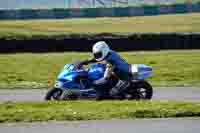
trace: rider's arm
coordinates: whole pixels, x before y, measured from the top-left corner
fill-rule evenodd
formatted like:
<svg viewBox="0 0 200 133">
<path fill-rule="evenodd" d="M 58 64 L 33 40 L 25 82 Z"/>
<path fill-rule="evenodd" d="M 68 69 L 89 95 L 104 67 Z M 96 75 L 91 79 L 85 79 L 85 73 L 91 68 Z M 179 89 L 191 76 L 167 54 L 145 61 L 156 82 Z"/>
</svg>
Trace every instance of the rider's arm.
<svg viewBox="0 0 200 133">
<path fill-rule="evenodd" d="M 94 59 L 92 58 L 90 59 L 89 59 L 81 61 L 75 62 L 74 64 L 76 67 L 76 69 L 80 69 L 81 68 L 85 65 L 87 65 L 91 63 L 95 63 L 98 62 Z"/>
<path fill-rule="evenodd" d="M 105 79 L 110 77 L 110 76 L 112 72 L 112 66 L 109 64 L 108 63 L 106 69 L 104 73 L 104 77 L 102 78 L 106 78 Z"/>
<path fill-rule="evenodd" d="M 89 59 L 88 59 L 81 62 L 82 65 L 87 65 L 91 63 L 96 63 L 97 61 L 93 58 Z"/>
<path fill-rule="evenodd" d="M 107 65 L 106 69 L 104 73 L 104 75 L 101 79 L 94 81 L 94 84 L 98 85 L 103 84 L 105 84 L 108 80 L 108 79 L 110 76 L 112 72 L 112 67 L 109 66 L 111 65 Z"/>
</svg>

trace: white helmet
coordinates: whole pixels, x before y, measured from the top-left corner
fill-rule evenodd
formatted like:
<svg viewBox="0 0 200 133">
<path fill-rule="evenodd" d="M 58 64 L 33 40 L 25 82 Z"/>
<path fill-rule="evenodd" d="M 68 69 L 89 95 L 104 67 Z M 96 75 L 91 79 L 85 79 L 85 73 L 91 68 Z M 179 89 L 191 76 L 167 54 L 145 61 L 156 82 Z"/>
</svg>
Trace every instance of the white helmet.
<svg viewBox="0 0 200 133">
<path fill-rule="evenodd" d="M 105 43 L 107 42 L 101 41 L 98 42 L 94 45 L 92 50 L 94 57 L 97 61 L 101 61 L 104 60 L 104 59 L 108 54 L 110 50 L 109 46 Z"/>
</svg>

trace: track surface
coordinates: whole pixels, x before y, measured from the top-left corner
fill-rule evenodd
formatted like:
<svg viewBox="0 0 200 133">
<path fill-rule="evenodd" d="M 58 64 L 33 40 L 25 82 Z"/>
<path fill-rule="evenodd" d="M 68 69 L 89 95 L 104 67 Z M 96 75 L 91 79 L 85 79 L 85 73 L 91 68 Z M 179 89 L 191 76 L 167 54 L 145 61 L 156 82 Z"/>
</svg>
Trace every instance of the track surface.
<svg viewBox="0 0 200 133">
<path fill-rule="evenodd" d="M 113 120 L 93 121 L 71 122 L 56 122 L 42 123 L 38 123 L 10 124 L 0 124 L 0 132 L 3 133 L 57 133 L 61 132 L 76 133 L 138 133 L 190 133 L 199 133 L 200 129 L 199 122 L 200 124 L 200 118 L 187 118 L 181 119 L 183 118 L 179 119 L 156 119 L 134 120 Z"/>
<path fill-rule="evenodd" d="M 161 133 L 159 132 L 166 133 L 199 133 L 200 129 L 200 118 L 180 118 L 178 119 L 154 119 L 132 120 L 114 120 L 92 121 L 70 122 L 55 122 L 29 123 L 18 123 L 0 124 L 0 133 L 54 133 L 59 132 L 80 133 L 124 133 L 122 132 L 129 133 L 139 132 L 142 133 Z M 153 99 L 158 100 L 187 100 L 200 101 L 200 88 L 188 87 L 181 87 L 177 88 L 158 88 L 154 89 L 154 95 Z M 7 101 L 38 100 L 42 100 L 47 90 L 0 90 L 0 101 Z"/>
<path fill-rule="evenodd" d="M 153 100 L 185 100 L 200 101 L 200 88 L 190 87 L 174 87 L 168 88 L 162 87 L 164 88 L 154 88 L 154 91 Z M 22 90 L 2 90 L 1 88 L 0 93 L 0 101 L 39 101 L 43 100 L 44 96 L 47 91 L 46 89 L 40 90 L 36 89 Z"/>
</svg>

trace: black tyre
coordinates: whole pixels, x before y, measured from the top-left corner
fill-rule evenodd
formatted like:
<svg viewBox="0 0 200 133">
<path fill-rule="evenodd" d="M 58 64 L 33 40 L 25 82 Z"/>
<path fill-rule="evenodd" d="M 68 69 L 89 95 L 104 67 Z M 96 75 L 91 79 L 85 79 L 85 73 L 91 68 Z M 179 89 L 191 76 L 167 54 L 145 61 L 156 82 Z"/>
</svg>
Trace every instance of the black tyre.
<svg viewBox="0 0 200 133">
<path fill-rule="evenodd" d="M 150 100 L 152 98 L 153 94 L 153 89 L 151 85 L 146 81 L 136 81 L 138 82 L 133 82 L 131 85 L 131 92 L 130 90 L 131 97 L 132 99 L 141 100 Z"/>
<path fill-rule="evenodd" d="M 96 94 L 96 98 L 94 98 L 98 101 L 110 99 L 109 94 L 109 89 L 104 85 L 100 86 L 96 86 L 95 88 Z"/>
<path fill-rule="evenodd" d="M 45 97 L 45 100 L 49 101 L 52 100 L 58 100 L 62 99 L 60 98 L 63 92 L 63 90 L 58 88 L 53 88 L 51 89 L 50 89 L 47 93 Z"/>
<path fill-rule="evenodd" d="M 96 98 L 94 98 L 98 101 L 105 100 L 107 96 L 105 93 L 105 91 L 102 87 L 102 90 L 98 89 L 97 91 L 96 89 Z"/>
</svg>

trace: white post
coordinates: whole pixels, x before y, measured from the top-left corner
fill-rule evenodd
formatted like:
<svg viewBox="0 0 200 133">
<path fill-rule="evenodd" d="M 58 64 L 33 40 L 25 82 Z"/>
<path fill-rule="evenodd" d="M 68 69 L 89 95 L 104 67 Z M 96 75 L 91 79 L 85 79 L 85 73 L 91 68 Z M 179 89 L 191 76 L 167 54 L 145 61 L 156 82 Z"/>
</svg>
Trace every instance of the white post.
<svg viewBox="0 0 200 133">
<path fill-rule="evenodd" d="M 95 1 L 97 0 L 92 0 L 92 5 L 93 7 L 91 8 L 95 8 L 96 6 L 96 2 Z"/>
<path fill-rule="evenodd" d="M 71 0 L 67 0 L 68 2 L 68 8 L 71 8 Z"/>
</svg>

